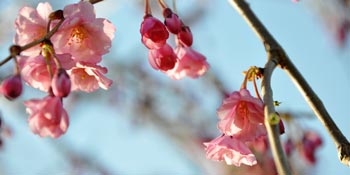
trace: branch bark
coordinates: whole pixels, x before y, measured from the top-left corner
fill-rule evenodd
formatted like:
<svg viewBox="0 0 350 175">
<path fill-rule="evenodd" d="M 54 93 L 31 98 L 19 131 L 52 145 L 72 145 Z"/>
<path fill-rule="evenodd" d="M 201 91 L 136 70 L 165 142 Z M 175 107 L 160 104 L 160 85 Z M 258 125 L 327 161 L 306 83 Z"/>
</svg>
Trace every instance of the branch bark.
<svg viewBox="0 0 350 175">
<path fill-rule="evenodd" d="M 248 5 L 245 0 L 228 0 L 231 4 L 240 14 L 246 21 L 262 42 L 264 44 L 268 57 L 268 64 L 271 60 L 279 66 L 287 73 L 299 90 L 302 95 L 323 125 L 333 140 L 338 150 L 338 155 L 341 162 L 349 167 L 350 151 L 350 144 L 349 142 L 339 129 L 327 111 L 322 102 L 317 95 L 312 89 L 304 78 L 298 70 L 294 65 L 287 55 L 284 50 L 268 31 L 265 27 L 252 11 Z M 279 159 L 276 157 L 274 157 L 277 165 L 282 163 L 278 163 Z M 286 171 L 279 172 L 281 174 Z"/>
</svg>

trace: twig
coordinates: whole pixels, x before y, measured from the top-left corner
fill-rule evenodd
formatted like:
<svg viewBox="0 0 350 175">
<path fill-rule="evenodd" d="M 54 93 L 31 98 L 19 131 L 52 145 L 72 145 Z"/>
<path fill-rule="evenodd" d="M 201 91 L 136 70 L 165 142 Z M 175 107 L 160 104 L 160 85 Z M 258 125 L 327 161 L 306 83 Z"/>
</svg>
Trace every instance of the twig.
<svg viewBox="0 0 350 175">
<path fill-rule="evenodd" d="M 336 125 L 324 106 L 322 102 L 306 81 L 298 70 L 291 61 L 283 49 L 279 44 L 272 36 L 251 10 L 248 4 L 243 0 L 230 0 L 231 3 L 236 9 L 244 18 L 260 39 L 263 43 L 266 51 L 268 55 L 268 59 L 274 59 L 277 65 L 284 69 L 291 78 L 309 105 L 328 132 L 333 140 L 338 150 L 338 155 L 341 162 L 349 167 L 350 149 L 350 144 L 349 142 Z"/>
</svg>

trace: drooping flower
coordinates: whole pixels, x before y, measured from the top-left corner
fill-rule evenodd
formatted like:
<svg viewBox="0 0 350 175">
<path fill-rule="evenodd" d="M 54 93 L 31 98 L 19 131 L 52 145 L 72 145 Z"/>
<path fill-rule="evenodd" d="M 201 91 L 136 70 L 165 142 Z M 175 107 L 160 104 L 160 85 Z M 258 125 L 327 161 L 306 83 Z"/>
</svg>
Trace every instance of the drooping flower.
<svg viewBox="0 0 350 175">
<path fill-rule="evenodd" d="M 241 89 L 238 93 L 238 91 L 233 92 L 230 96 L 225 99 L 224 100 L 221 106 L 217 111 L 217 114 L 220 120 L 218 124 L 219 130 L 227 135 L 234 136 L 242 141 L 252 141 L 258 137 L 266 135 L 266 129 L 263 123 L 264 122 L 263 105 L 262 101 L 254 97 L 252 97 L 247 89 Z"/>
<path fill-rule="evenodd" d="M 174 68 L 175 65 L 177 61 L 177 57 L 172 48 L 167 44 L 165 44 L 165 45 L 158 49 L 153 49 L 149 51 L 148 59 L 150 64 L 154 69 L 163 71 L 167 71 Z"/>
<path fill-rule="evenodd" d="M 228 165 L 232 165 L 239 166 L 243 164 L 251 166 L 257 164 L 256 158 L 255 156 L 248 147 L 248 146 L 241 141 L 232 136 L 228 136 L 224 135 L 220 136 L 209 142 L 203 143 L 206 147 L 206 155 L 208 159 L 210 159 L 218 161 L 225 161 Z"/>
<path fill-rule="evenodd" d="M 25 45 L 33 41 L 42 37 L 46 34 L 47 27 L 49 19 L 49 14 L 53 11 L 51 5 L 47 2 L 45 3 L 39 3 L 36 9 L 29 7 L 26 6 L 20 9 L 19 14 L 19 15 L 16 19 L 15 23 L 16 33 L 14 40 L 15 45 Z M 39 47 L 38 45 L 21 52 L 22 55 L 29 56 L 35 56 L 39 54 L 41 50 L 40 45 Z"/>
<path fill-rule="evenodd" d="M 20 75 L 13 75 L 9 77 L 8 77 L 1 82 L 0 89 L 0 93 L 2 93 L 7 99 L 12 100 L 16 98 L 21 95 L 23 87 L 22 88 L 22 83 Z"/>
<path fill-rule="evenodd" d="M 96 90 L 100 87 L 106 90 L 111 86 L 112 82 L 113 81 L 109 79 L 104 76 L 104 74 L 106 74 L 108 70 L 104 67 L 99 66 L 97 65 L 82 63 L 77 63 L 76 67 L 73 68 L 68 72 L 70 76 L 72 84 L 72 90 L 74 91 L 79 90 L 87 92 L 92 92 Z"/>
<path fill-rule="evenodd" d="M 42 99 L 35 99 L 24 102 L 27 112 L 30 116 L 28 120 L 30 127 L 33 133 L 37 134 L 42 137 L 46 137 L 49 136 L 53 138 L 58 138 L 67 131 L 69 124 L 69 120 L 68 115 L 63 106 L 60 98 L 53 96 L 48 96 Z"/>
<path fill-rule="evenodd" d="M 167 30 L 165 26 L 161 21 L 156 18 L 153 17 L 153 16 L 147 15 L 149 16 L 145 16 L 143 22 L 141 23 L 140 34 L 141 32 L 142 42 L 147 48 L 152 49 L 158 49 L 165 45 L 167 40 L 169 36 L 169 32 Z"/>
<path fill-rule="evenodd" d="M 65 20 L 57 33 L 52 37 L 52 41 L 54 44 L 57 53 L 67 53 L 71 54 L 75 61 L 79 62 L 96 63 L 101 62 L 101 56 L 109 52 L 111 45 L 111 41 L 114 37 L 115 27 L 108 20 L 101 18 L 96 18 L 96 17 L 93 5 L 91 3 L 84 1 L 80 1 L 79 3 L 66 6 L 63 11 Z"/>
<path fill-rule="evenodd" d="M 42 55 L 38 55 L 38 56 L 31 57 L 23 56 L 19 57 L 19 65 L 21 70 L 21 74 L 24 81 L 30 86 L 34 88 L 37 88 L 43 91 L 48 92 L 52 82 L 51 79 L 47 66 L 45 59 Z M 73 67 L 75 63 L 72 59 L 70 54 L 58 54 L 56 55 L 61 64 L 63 68 L 67 70 Z M 57 73 L 56 72 L 56 66 L 53 60 L 51 59 L 50 58 L 49 63 L 53 74 Z"/>
<path fill-rule="evenodd" d="M 205 56 L 197 52 L 190 47 L 188 47 L 178 46 L 175 51 L 176 54 L 178 58 L 178 60 L 174 68 L 174 69 L 169 70 L 167 73 L 168 76 L 174 79 L 181 79 L 185 77 L 197 78 L 202 75 L 205 74 L 209 67 L 209 65 L 206 60 Z"/>
<path fill-rule="evenodd" d="M 53 77 L 52 80 L 52 85 L 51 83 L 53 94 L 58 97 L 67 97 L 69 94 L 71 90 L 71 82 L 68 74 L 67 73 L 65 69 L 61 68 L 60 68 Z"/>
<path fill-rule="evenodd" d="M 166 7 L 163 11 L 163 15 L 165 19 L 164 23 L 165 25 L 169 31 L 170 32 L 174 34 L 178 34 L 181 31 L 182 23 L 177 14 L 173 13 L 171 9 L 167 8 Z"/>
</svg>

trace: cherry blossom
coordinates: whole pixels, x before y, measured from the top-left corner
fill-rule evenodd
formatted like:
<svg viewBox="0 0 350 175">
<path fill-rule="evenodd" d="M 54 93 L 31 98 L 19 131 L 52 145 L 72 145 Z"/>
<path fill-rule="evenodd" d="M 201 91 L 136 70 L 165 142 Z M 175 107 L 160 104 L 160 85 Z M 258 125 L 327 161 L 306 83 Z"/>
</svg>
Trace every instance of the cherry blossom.
<svg viewBox="0 0 350 175">
<path fill-rule="evenodd" d="M 182 26 L 181 30 L 177 35 L 178 40 L 181 44 L 186 46 L 188 47 L 192 46 L 193 40 L 193 36 L 191 31 L 189 27 L 187 26 Z"/>
<path fill-rule="evenodd" d="M 91 3 L 84 1 L 80 1 L 79 3 L 66 6 L 63 11 L 65 20 L 60 28 L 56 34 L 52 37 L 52 41 L 55 47 L 56 53 L 70 53 L 75 61 L 93 63 L 97 63 L 101 61 L 101 56 L 109 52 L 111 45 L 111 41 L 114 37 L 115 27 L 108 20 L 101 18 L 97 18 L 94 11 L 94 7 Z"/>
<path fill-rule="evenodd" d="M 52 90 L 54 95 L 58 97 L 67 97 L 69 94 L 71 90 L 71 82 L 69 76 L 64 68 L 60 68 L 53 77 L 52 80 Z"/>
<path fill-rule="evenodd" d="M 235 138 L 235 137 L 223 135 L 224 136 L 220 136 L 209 142 L 203 143 L 206 147 L 206 155 L 208 159 L 210 159 L 218 161 L 225 161 L 228 165 L 232 165 L 239 166 L 243 164 L 251 166 L 257 164 L 256 158 L 247 145 L 242 142 L 242 141 Z"/>
<path fill-rule="evenodd" d="M 109 79 L 104 76 L 108 71 L 107 68 L 96 65 L 83 63 L 79 63 L 69 71 L 68 72 L 70 76 L 72 84 L 72 90 L 75 91 L 79 90 L 87 92 L 92 92 L 96 90 L 100 87 L 106 90 L 111 86 L 112 82 L 113 81 Z"/>
<path fill-rule="evenodd" d="M 182 23 L 177 14 L 173 13 L 170 8 L 167 8 L 163 10 L 163 14 L 164 18 L 165 18 L 164 23 L 170 33 L 177 34 L 181 31 Z"/>
<path fill-rule="evenodd" d="M 37 134 L 42 137 L 45 137 L 49 136 L 53 138 L 58 138 L 67 131 L 69 124 L 69 120 L 68 115 L 63 106 L 60 98 L 53 96 L 48 96 L 42 99 L 35 99 L 24 102 L 27 112 L 30 116 L 28 120 L 30 127 L 33 133 Z"/>
<path fill-rule="evenodd" d="M 19 65 L 21 70 L 21 74 L 24 81 L 29 85 L 34 88 L 37 88 L 43 91 L 48 92 L 52 82 L 50 73 L 49 73 L 45 59 L 42 55 L 40 55 L 33 57 L 23 56 L 19 57 Z M 60 62 L 63 68 L 67 70 L 73 67 L 75 63 L 72 59 L 70 54 L 58 54 L 56 56 Z M 56 70 L 56 66 L 53 60 L 51 59 L 50 58 L 49 63 L 52 71 L 55 75 Z"/>
<path fill-rule="evenodd" d="M 39 3 L 36 9 L 29 7 L 26 6 L 20 9 L 18 17 L 17 17 L 15 22 L 16 34 L 14 39 L 14 43 L 18 45 L 24 45 L 29 43 L 44 36 L 46 33 L 48 23 L 49 19 L 49 14 L 53 11 L 51 5 L 47 2 L 43 3 Z M 33 55 L 35 56 L 39 54 L 41 50 L 40 46 L 38 45 L 33 47 L 22 52 L 20 53 L 23 55 L 29 56 Z"/>
<path fill-rule="evenodd" d="M 209 67 L 209 65 L 206 60 L 205 56 L 197 52 L 193 49 L 189 47 L 178 46 L 175 51 L 176 54 L 178 58 L 178 60 L 174 68 L 174 69 L 167 71 L 167 75 L 172 78 L 175 79 L 181 79 L 185 77 L 197 78 L 202 75 L 205 74 Z"/>
<path fill-rule="evenodd" d="M 217 114 L 220 120 L 218 124 L 218 127 L 220 131 L 228 135 L 234 136 L 243 140 L 247 141 L 251 141 L 258 137 L 266 135 L 266 129 L 263 124 L 264 120 L 263 108 L 263 104 L 261 100 L 251 96 L 248 90 L 243 88 L 239 91 L 240 92 L 236 91 L 230 94 L 223 102 L 221 106 L 217 111 Z"/>
</svg>

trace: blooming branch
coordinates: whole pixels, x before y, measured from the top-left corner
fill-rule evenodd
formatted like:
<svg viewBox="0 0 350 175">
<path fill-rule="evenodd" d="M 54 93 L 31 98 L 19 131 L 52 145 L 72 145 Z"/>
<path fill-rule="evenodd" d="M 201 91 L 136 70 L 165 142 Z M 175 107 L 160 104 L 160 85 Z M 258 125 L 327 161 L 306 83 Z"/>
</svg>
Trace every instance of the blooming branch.
<svg viewBox="0 0 350 175">
<path fill-rule="evenodd" d="M 290 77 L 298 88 L 301 93 L 309 105 L 328 132 L 336 145 L 338 150 L 338 154 L 340 161 L 344 164 L 349 165 L 350 153 L 350 144 L 349 142 L 339 129 L 327 111 L 322 102 L 306 81 L 298 70 L 291 61 L 287 55 L 284 50 L 268 31 L 252 11 L 247 3 L 243 0 L 230 0 L 231 3 L 247 22 L 252 29 L 260 39 L 264 45 L 268 56 L 268 62 L 274 63 L 282 68 Z M 275 159 L 277 166 L 279 163 L 279 159 Z M 279 169 L 281 175 L 282 174 L 281 169 Z"/>
</svg>

